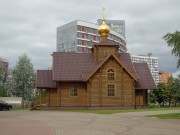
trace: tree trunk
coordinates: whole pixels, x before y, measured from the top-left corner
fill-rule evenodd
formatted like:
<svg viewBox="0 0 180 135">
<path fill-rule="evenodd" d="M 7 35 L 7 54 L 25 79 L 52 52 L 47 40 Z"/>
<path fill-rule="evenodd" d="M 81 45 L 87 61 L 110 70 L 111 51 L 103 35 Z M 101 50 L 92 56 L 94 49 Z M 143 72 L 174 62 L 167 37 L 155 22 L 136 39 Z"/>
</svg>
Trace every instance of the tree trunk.
<svg viewBox="0 0 180 135">
<path fill-rule="evenodd" d="M 169 99 L 169 107 L 171 107 L 171 99 Z"/>
</svg>

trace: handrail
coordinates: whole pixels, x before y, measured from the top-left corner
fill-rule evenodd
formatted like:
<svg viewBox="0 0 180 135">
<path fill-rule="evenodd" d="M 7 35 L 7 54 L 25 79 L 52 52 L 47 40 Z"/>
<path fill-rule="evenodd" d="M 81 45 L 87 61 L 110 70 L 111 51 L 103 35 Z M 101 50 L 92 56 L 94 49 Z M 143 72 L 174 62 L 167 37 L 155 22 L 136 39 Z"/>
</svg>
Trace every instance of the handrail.
<svg viewBox="0 0 180 135">
<path fill-rule="evenodd" d="M 46 104 L 47 102 L 47 97 L 45 96 L 44 98 L 43 96 L 41 100 L 39 96 L 36 100 L 35 99 L 32 103 L 31 108 L 33 108 L 37 106 L 42 106 L 42 104 Z"/>
</svg>

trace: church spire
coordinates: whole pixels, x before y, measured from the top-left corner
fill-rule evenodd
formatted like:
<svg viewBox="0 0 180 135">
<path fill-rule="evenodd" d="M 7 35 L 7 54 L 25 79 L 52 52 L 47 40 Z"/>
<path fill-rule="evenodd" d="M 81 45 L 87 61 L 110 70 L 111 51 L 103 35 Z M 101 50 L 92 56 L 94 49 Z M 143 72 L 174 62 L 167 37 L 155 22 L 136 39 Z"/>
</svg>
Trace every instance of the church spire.
<svg viewBox="0 0 180 135">
<path fill-rule="evenodd" d="M 105 17 L 105 7 L 103 6 L 102 10 L 103 14 L 103 18 L 102 23 L 98 28 L 98 32 L 100 36 L 100 41 L 105 42 L 107 42 L 107 38 L 110 31 L 110 29 L 108 25 L 106 24 Z"/>
</svg>

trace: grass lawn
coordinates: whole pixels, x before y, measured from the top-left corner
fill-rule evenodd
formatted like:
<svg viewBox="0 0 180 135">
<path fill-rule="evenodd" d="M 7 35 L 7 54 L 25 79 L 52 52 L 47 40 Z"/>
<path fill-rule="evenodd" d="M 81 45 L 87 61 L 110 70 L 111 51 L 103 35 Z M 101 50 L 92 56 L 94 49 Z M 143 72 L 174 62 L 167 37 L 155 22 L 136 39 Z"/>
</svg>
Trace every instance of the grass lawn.
<svg viewBox="0 0 180 135">
<path fill-rule="evenodd" d="M 14 108 L 11 110 L 30 110 L 30 108 L 16 107 L 18 108 Z"/>
<path fill-rule="evenodd" d="M 151 107 L 153 108 L 141 109 L 133 109 L 119 110 L 58 110 L 61 111 L 76 112 L 92 113 L 101 114 L 110 114 L 119 113 L 132 112 L 136 112 L 151 111 L 159 111 L 163 110 L 161 111 L 166 110 L 180 110 L 180 107 L 170 107 L 172 108 L 166 107 Z"/>
<path fill-rule="evenodd" d="M 153 115 L 148 116 L 150 117 L 156 117 L 162 119 L 180 119 L 180 113 L 173 113 L 171 114 L 163 114 Z"/>
</svg>

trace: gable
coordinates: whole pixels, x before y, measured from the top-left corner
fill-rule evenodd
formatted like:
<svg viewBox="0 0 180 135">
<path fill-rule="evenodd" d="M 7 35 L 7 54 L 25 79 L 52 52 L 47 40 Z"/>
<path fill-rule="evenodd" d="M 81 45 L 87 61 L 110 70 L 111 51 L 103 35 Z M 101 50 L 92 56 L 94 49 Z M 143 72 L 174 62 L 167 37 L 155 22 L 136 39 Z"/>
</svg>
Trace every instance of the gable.
<svg viewBox="0 0 180 135">
<path fill-rule="evenodd" d="M 133 79 L 131 75 L 125 70 L 123 66 L 118 63 L 113 57 L 111 57 L 102 65 L 101 69 L 102 75 L 104 75 L 106 78 L 107 80 L 107 72 L 109 69 L 113 69 L 115 72 L 115 80 L 121 80 L 121 78 L 122 74 L 124 78 L 125 77 L 127 79 Z"/>
<path fill-rule="evenodd" d="M 53 60 L 52 79 L 54 81 L 87 81 L 106 61 L 111 57 L 122 67 L 123 67 L 124 72 L 125 71 L 135 80 L 139 79 L 139 78 L 132 63 L 130 56 L 128 53 L 120 53 L 117 58 L 116 55 L 110 54 L 102 61 L 100 63 L 96 62 L 94 58 L 92 53 L 80 53 L 60 52 L 54 52 L 52 56 L 53 56 Z"/>
<path fill-rule="evenodd" d="M 103 67 L 108 61 L 110 61 L 114 60 L 115 63 L 119 65 L 119 68 L 116 67 L 118 71 L 119 70 L 123 70 L 132 78 L 137 81 L 137 77 L 130 72 L 127 68 L 115 55 L 111 54 L 105 58 L 100 64 L 96 66 L 94 70 L 89 74 L 87 78 L 84 78 L 85 81 L 86 79 L 86 81 L 92 77 L 98 70 L 99 69 Z M 113 66 L 114 65 L 110 66 L 113 67 Z"/>
</svg>

